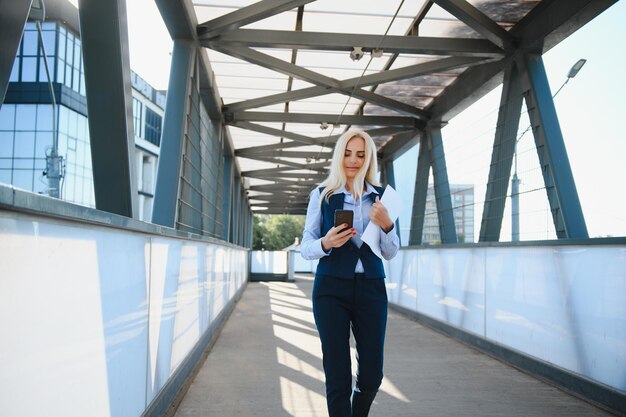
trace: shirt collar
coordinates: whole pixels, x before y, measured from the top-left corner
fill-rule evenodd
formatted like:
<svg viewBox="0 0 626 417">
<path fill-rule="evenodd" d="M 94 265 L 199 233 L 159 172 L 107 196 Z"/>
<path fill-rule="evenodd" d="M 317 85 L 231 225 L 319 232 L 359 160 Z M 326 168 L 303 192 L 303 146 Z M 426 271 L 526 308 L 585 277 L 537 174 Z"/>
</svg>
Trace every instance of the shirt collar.
<svg viewBox="0 0 626 417">
<path fill-rule="evenodd" d="M 378 196 L 378 192 L 376 190 L 369 182 L 365 181 L 365 185 L 366 189 L 363 195 L 363 197 L 365 197 L 371 193 L 377 194 Z M 333 193 L 333 195 L 342 193 L 347 194 L 351 194 L 346 190 L 345 186 L 344 186 L 339 189 L 335 190 Z"/>
</svg>

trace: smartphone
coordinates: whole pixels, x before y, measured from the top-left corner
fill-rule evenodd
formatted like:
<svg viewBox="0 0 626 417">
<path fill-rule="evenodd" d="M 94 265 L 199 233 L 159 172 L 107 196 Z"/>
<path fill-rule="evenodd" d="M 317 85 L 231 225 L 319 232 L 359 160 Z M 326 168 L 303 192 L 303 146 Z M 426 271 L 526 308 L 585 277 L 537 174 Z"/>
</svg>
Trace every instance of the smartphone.
<svg viewBox="0 0 626 417">
<path fill-rule="evenodd" d="M 348 224 L 348 227 L 341 230 L 340 233 L 348 229 L 353 227 L 353 210 L 335 210 L 334 215 L 334 225 L 335 227 L 339 226 L 343 224 Z"/>
</svg>

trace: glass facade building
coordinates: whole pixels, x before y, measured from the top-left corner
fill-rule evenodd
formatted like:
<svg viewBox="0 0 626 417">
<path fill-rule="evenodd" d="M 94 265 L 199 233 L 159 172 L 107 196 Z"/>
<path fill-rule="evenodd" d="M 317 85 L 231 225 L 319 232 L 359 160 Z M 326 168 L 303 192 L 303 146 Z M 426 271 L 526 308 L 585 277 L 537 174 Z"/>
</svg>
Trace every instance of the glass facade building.
<svg viewBox="0 0 626 417">
<path fill-rule="evenodd" d="M 47 21 L 42 24 L 41 37 L 34 22 L 27 22 L 10 77 L 10 82 L 4 102 L 0 108 L 0 182 L 38 193 L 47 194 L 49 190 L 46 175 L 46 156 L 51 152 L 55 133 L 58 137 L 57 153 L 63 157 L 64 174 L 61 180 L 60 197 L 64 200 L 91 207 L 95 206 L 85 86 L 81 42 L 77 32 L 63 22 Z M 135 135 L 139 212 L 139 220 L 150 220 L 160 142 L 165 94 L 154 89 L 136 74 L 132 73 L 133 115 L 133 124 Z M 49 79 L 53 89 L 57 107 L 54 113 Z M 50 78 L 46 69 L 46 56 Z"/>
</svg>

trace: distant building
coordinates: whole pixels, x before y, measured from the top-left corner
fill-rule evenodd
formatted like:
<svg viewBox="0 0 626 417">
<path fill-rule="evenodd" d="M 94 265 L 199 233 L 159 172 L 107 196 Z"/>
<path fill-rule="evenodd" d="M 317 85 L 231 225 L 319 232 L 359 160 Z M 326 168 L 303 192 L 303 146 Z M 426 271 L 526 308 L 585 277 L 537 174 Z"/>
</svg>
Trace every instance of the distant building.
<svg viewBox="0 0 626 417">
<path fill-rule="evenodd" d="M 459 243 L 468 242 L 474 242 L 474 186 L 466 184 L 450 184 L 450 191 L 456 229 L 457 236 Z M 434 189 L 431 184 L 428 188 L 422 240 L 422 244 L 437 244 L 441 243 L 437 211 Z"/>
<path fill-rule="evenodd" d="M 23 37 L 14 63 L 6 96 L 0 108 L 0 181 L 22 189 L 44 194 L 48 192 L 47 180 L 43 173 L 46 167 L 46 156 L 53 144 L 52 100 L 39 36 L 35 23 L 29 21 L 26 25 Z M 78 26 L 78 12 L 68 1 L 58 0 L 46 2 L 49 19 L 42 24 L 42 35 L 56 102 L 56 131 L 58 135 L 58 152 L 64 159 L 64 176 L 61 181 L 60 199 L 91 207 L 95 207 L 83 64 Z M 165 93 L 154 89 L 136 74 L 132 72 L 133 122 L 135 137 L 139 220 L 150 220 L 165 103 Z"/>
</svg>

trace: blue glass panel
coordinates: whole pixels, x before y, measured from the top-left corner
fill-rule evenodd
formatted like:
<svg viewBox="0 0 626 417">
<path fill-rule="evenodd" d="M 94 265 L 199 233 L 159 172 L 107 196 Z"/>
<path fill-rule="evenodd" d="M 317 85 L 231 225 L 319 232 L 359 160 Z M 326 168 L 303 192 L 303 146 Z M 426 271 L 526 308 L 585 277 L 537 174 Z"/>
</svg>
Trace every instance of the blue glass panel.
<svg viewBox="0 0 626 417">
<path fill-rule="evenodd" d="M 69 125 L 69 110 L 67 107 L 63 106 L 59 106 L 59 131 L 66 134 L 68 133 Z"/>
<path fill-rule="evenodd" d="M 73 72 L 73 78 L 72 85 L 72 89 L 77 92 L 80 92 L 80 75 L 79 70 L 75 68 Z"/>
<path fill-rule="evenodd" d="M 65 68 L 65 80 L 64 85 L 68 87 L 69 88 L 71 88 L 72 82 L 71 77 L 72 79 L 72 70 L 70 65 L 66 63 Z"/>
<path fill-rule="evenodd" d="M 73 35 L 70 34 L 72 33 L 68 33 L 66 39 L 66 52 L 65 57 L 66 63 L 71 65 L 73 61 L 73 47 L 74 49 Z"/>
<path fill-rule="evenodd" d="M 80 69 L 81 55 L 81 47 L 80 42 L 77 38 L 75 41 L 74 48 L 74 54 L 73 67 L 76 69 Z"/>
<path fill-rule="evenodd" d="M 52 21 L 48 21 L 50 22 L 43 22 L 42 25 L 42 29 L 45 31 L 49 30 L 53 31 L 56 30 L 56 22 Z"/>
<path fill-rule="evenodd" d="M 56 32 L 52 31 L 43 31 L 42 34 L 43 37 L 45 50 L 46 54 L 49 58 L 55 56 L 55 51 L 56 41 L 55 43 Z"/>
<path fill-rule="evenodd" d="M 14 153 L 14 157 L 19 158 L 32 158 L 34 154 L 35 136 L 35 132 L 16 132 L 15 134 Z"/>
<path fill-rule="evenodd" d="M 59 83 L 63 83 L 64 81 L 65 68 L 65 64 L 63 60 L 59 59 L 57 61 L 57 69 L 56 82 Z"/>
<path fill-rule="evenodd" d="M 5 104 L 0 107 L 0 131 L 6 130 L 7 131 L 13 131 L 15 122 L 15 105 L 11 104 Z"/>
<path fill-rule="evenodd" d="M 66 39 L 65 35 L 63 33 L 59 33 L 58 55 L 61 59 L 65 60 Z"/>
<path fill-rule="evenodd" d="M 47 104 L 38 104 L 37 107 L 37 122 L 36 126 L 38 131 L 53 131 L 52 118 L 52 106 Z"/>
<path fill-rule="evenodd" d="M 35 158 L 45 158 L 47 154 L 49 154 L 52 147 L 52 143 L 53 139 L 52 132 L 38 132 L 36 135 Z"/>
<path fill-rule="evenodd" d="M 16 106 L 16 117 L 15 130 L 18 131 L 28 130 L 35 131 L 36 113 L 36 105 L 28 104 L 20 104 Z"/>
<path fill-rule="evenodd" d="M 30 157 L 24 157 L 14 158 L 13 162 L 13 166 L 15 170 L 33 170 L 34 168 L 34 159 L 32 154 Z"/>
<path fill-rule="evenodd" d="M 8 169 L 0 169 L 0 183 L 9 184 L 11 184 L 12 171 Z"/>
<path fill-rule="evenodd" d="M 22 51 L 22 55 L 29 56 L 36 56 L 38 51 L 38 35 L 36 31 L 25 31 L 23 35 L 22 43 L 23 47 Z"/>
<path fill-rule="evenodd" d="M 67 152 L 67 142 L 68 140 L 67 135 L 59 133 L 58 138 L 58 151 L 59 155 L 64 156 L 64 158 Z"/>
<path fill-rule="evenodd" d="M 14 170 L 13 173 L 13 184 L 15 187 L 31 191 L 33 184 L 33 170 Z"/>
<path fill-rule="evenodd" d="M 64 181 L 62 190 L 64 199 L 71 201 L 74 201 L 74 196 L 75 178 L 73 175 L 69 174 L 69 165 L 68 167 L 68 171 L 65 173 L 67 174 Z"/>
<path fill-rule="evenodd" d="M 39 58 L 39 81 L 42 82 L 48 82 L 48 75 L 46 72 L 45 64 L 43 56 Z M 50 71 L 50 77 L 53 81 L 54 79 L 54 61 L 51 59 L 49 57 L 47 61 L 49 66 L 48 70 Z"/>
<path fill-rule="evenodd" d="M 87 122 L 87 118 L 81 115 L 77 114 L 77 125 L 78 123 L 77 132 L 77 137 L 82 140 L 86 142 L 88 142 L 87 129 L 88 129 Z"/>
<path fill-rule="evenodd" d="M 13 154 L 13 142 L 14 132 L 0 132 L 0 158 L 12 158 Z"/>
<path fill-rule="evenodd" d="M 68 131 L 68 135 L 73 137 L 75 138 L 80 135 L 77 134 L 78 122 L 78 118 L 79 114 L 72 110 L 70 110 L 68 108 L 69 116 Z"/>
<path fill-rule="evenodd" d="M 36 81 L 37 71 L 37 57 L 23 57 L 22 60 L 22 69 L 21 82 L 32 82 Z"/>
</svg>

